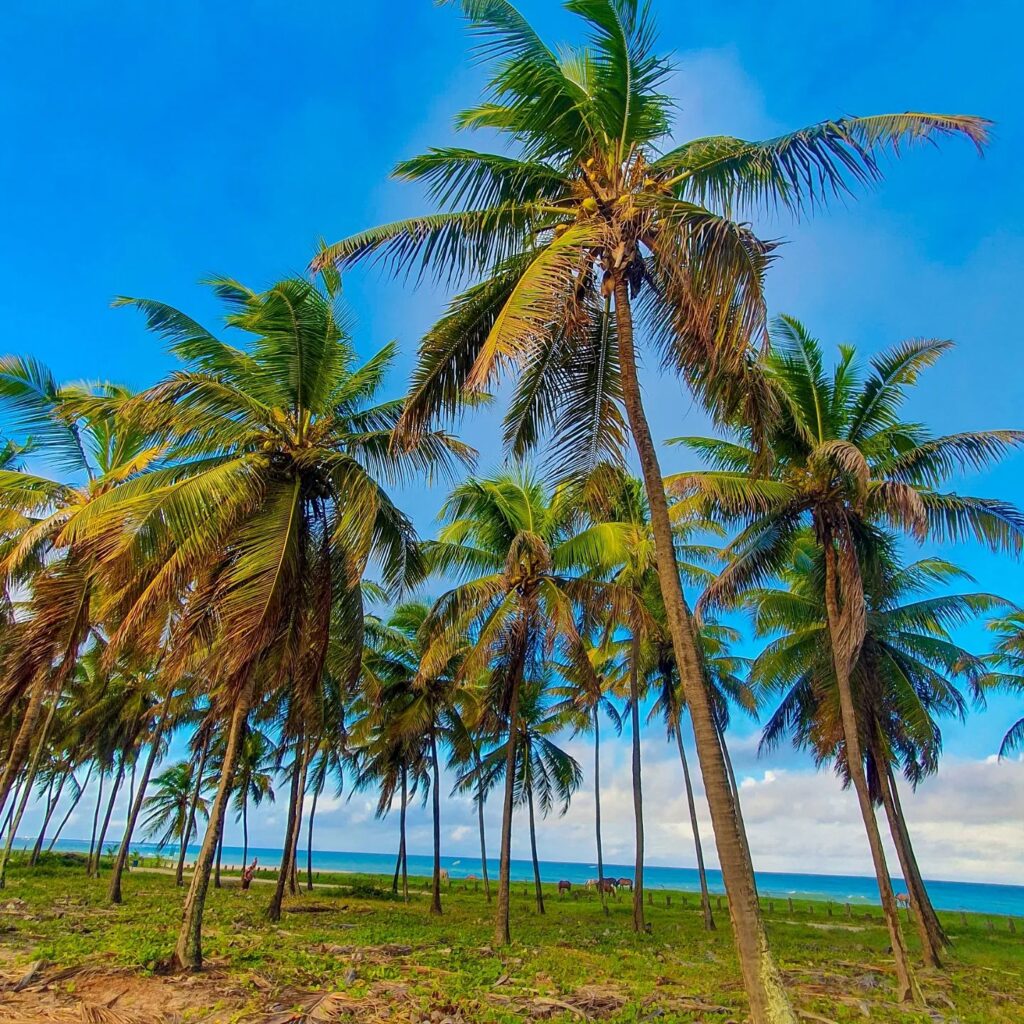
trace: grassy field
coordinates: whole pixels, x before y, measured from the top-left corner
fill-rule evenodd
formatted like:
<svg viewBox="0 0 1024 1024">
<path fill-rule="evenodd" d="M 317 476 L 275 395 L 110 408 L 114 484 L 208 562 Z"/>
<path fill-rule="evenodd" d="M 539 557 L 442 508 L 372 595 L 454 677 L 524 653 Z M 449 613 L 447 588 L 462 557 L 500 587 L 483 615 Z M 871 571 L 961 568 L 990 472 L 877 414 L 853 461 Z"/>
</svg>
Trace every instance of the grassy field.
<svg viewBox="0 0 1024 1024">
<path fill-rule="evenodd" d="M 169 976 L 161 970 L 176 935 L 182 897 L 169 874 L 137 869 L 125 879 L 125 905 L 111 908 L 105 901 L 108 876 L 88 880 L 78 858 L 61 854 L 31 873 L 15 866 L 0 897 L 0 1020 L 140 1024 L 199 1021 L 316 1022 L 507 1022 L 527 1020 L 637 1022 L 744 1021 L 744 1003 L 724 909 L 717 915 L 719 931 L 704 933 L 695 895 L 656 893 L 648 911 L 651 933 L 637 936 L 630 931 L 629 897 L 613 901 L 606 917 L 596 897 L 560 898 L 547 890 L 547 915 L 536 915 L 532 895 L 520 882 L 513 891 L 513 947 L 493 950 L 491 914 L 482 891 L 458 881 L 445 894 L 445 913 L 440 919 L 429 916 L 424 880 L 416 880 L 408 905 L 391 897 L 389 881 L 376 876 L 321 876 L 317 889 L 288 900 L 280 925 L 267 923 L 264 914 L 271 890 L 262 882 L 243 894 L 232 877 L 209 897 L 205 937 L 208 969 L 198 976 Z M 942 915 L 955 944 L 944 973 L 919 972 L 928 1007 L 915 1010 L 893 1005 L 886 933 L 878 910 L 846 916 L 845 908 L 800 900 L 791 913 L 785 900 L 763 901 L 771 939 L 803 1019 L 814 1021 L 911 1021 L 974 1024 L 1019 1023 L 1024 1017 L 1024 921 L 1011 934 L 1007 920 L 976 916 Z"/>
</svg>

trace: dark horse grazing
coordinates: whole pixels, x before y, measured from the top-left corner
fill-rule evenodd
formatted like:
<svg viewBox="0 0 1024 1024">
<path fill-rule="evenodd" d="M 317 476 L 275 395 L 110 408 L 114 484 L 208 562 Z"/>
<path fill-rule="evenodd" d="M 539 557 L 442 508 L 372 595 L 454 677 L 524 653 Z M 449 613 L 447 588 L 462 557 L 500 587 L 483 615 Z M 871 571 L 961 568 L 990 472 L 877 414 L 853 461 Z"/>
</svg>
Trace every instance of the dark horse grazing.
<svg viewBox="0 0 1024 1024">
<path fill-rule="evenodd" d="M 558 883 L 558 893 L 560 897 L 564 893 L 571 892 L 572 888 L 571 882 L 567 880 L 560 880 Z"/>
<path fill-rule="evenodd" d="M 598 885 L 599 891 L 615 895 L 617 892 L 617 881 L 612 878 L 604 878 L 599 881 Z"/>
<path fill-rule="evenodd" d="M 622 888 L 632 892 L 633 888 L 633 879 L 623 877 L 616 880 L 615 883 L 618 888 Z"/>
</svg>

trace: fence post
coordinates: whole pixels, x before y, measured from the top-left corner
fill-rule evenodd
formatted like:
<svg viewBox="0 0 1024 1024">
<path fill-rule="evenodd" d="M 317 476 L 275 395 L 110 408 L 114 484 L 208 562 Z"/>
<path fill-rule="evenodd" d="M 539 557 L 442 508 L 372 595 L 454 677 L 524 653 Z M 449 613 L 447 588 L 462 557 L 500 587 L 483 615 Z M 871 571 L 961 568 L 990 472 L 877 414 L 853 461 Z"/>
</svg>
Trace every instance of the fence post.
<svg viewBox="0 0 1024 1024">
<path fill-rule="evenodd" d="M 790 914 L 794 913 L 794 905 L 791 897 L 787 899 L 789 912 Z"/>
</svg>

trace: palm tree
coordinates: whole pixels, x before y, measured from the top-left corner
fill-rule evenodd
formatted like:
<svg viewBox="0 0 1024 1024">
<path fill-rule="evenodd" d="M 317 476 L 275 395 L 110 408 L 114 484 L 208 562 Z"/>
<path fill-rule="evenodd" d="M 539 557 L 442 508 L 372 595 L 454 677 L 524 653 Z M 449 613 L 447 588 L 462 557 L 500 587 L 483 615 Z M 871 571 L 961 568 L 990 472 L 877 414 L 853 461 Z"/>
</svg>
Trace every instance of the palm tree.
<svg viewBox="0 0 1024 1024">
<path fill-rule="evenodd" d="M 6 597 L 12 585 L 29 587 L 26 619 L 5 638 L 4 653 L 10 664 L 0 691 L 0 714 L 24 699 L 25 705 L 18 731 L 8 749 L 0 785 L 0 807 L 5 804 L 15 777 L 23 770 L 44 704 L 56 705 L 102 616 L 96 608 L 100 597 L 95 570 L 95 555 L 77 534 L 78 526 L 89 518 L 95 503 L 119 484 L 143 474 L 161 453 L 148 436 L 111 412 L 102 402 L 127 399 L 131 393 L 115 385 L 59 385 L 47 367 L 32 359 L 4 355 L 0 360 L 0 412 L 9 430 L 32 436 L 32 447 L 41 459 L 62 473 L 60 480 L 25 470 L 18 458 L 27 448 L 4 446 L 0 460 L 0 589 Z"/>
<path fill-rule="evenodd" d="M 994 669 L 983 678 L 983 685 L 987 688 L 995 688 L 1024 694 L 1024 612 L 1012 612 L 991 621 L 988 626 L 997 636 L 995 650 L 988 660 Z M 1024 748 L 1024 716 L 1010 726 L 1001 743 L 999 751 L 999 758 L 1008 756 L 1016 751 Z"/>
<path fill-rule="evenodd" d="M 384 487 L 422 469 L 447 468 L 468 457 L 471 451 L 443 432 L 432 433 L 413 452 L 394 452 L 391 435 L 402 405 L 397 401 L 373 404 L 394 353 L 390 345 L 358 367 L 337 300 L 338 280 L 329 277 L 323 290 L 301 279 L 287 279 L 260 293 L 223 277 L 211 285 L 227 308 L 226 322 L 249 340 L 244 350 L 224 343 L 183 313 L 152 299 L 122 299 L 145 313 L 149 327 L 166 338 L 187 366 L 127 405 L 123 412 L 166 444 L 168 465 L 140 484 L 122 484 L 93 516 L 92 531 L 105 542 L 104 572 L 120 596 L 114 645 L 148 629 L 170 593 L 185 603 L 167 668 L 207 674 L 215 716 L 227 723 L 222 772 L 187 900 L 174 959 L 185 968 L 200 966 L 202 914 L 249 712 L 257 698 L 286 686 L 302 716 L 313 717 L 332 631 L 347 639 L 356 666 L 362 626 L 358 583 L 371 556 L 389 587 L 416 577 L 419 564 L 411 523 L 389 498 Z"/>
<path fill-rule="evenodd" d="M 235 821 L 241 820 L 243 833 L 243 865 L 248 864 L 248 810 L 250 805 L 259 808 L 265 799 L 271 803 L 275 802 L 273 767 L 274 763 L 272 743 L 263 731 L 250 727 L 242 741 L 236 772 L 234 796 Z"/>
<path fill-rule="evenodd" d="M 487 679 L 483 704 L 491 711 L 485 733 L 510 735 L 507 742 L 495 942 L 509 943 L 510 851 L 520 693 L 524 679 L 540 676 L 544 664 L 555 652 L 587 672 L 586 649 L 573 616 L 580 603 L 613 602 L 615 595 L 606 585 L 577 575 L 582 570 L 621 558 L 617 532 L 608 525 L 587 523 L 577 492 L 566 486 L 550 492 L 525 469 L 485 478 L 472 478 L 453 490 L 441 512 L 444 522 L 437 540 L 425 546 L 433 571 L 462 580 L 439 598 L 424 628 L 432 640 L 421 663 L 420 673 L 429 679 L 461 652 L 459 679 Z"/>
<path fill-rule="evenodd" d="M 750 427 L 736 428 L 734 440 L 677 438 L 717 467 L 710 471 L 681 474 L 665 482 L 673 491 L 701 498 L 708 513 L 745 526 L 726 550 L 729 563 L 701 599 L 708 606 L 733 599 L 744 587 L 763 581 L 784 566 L 797 532 L 810 525 L 823 551 L 823 580 L 829 639 L 841 712 L 843 743 L 869 841 L 896 964 L 898 995 L 903 1000 L 919 997 L 911 970 L 865 773 L 852 675 L 864 642 L 866 618 L 862 561 L 881 521 L 922 539 L 958 540 L 972 536 L 994 548 L 1019 550 L 1024 539 L 1024 519 L 1007 503 L 940 492 L 935 489 L 959 467 L 981 468 L 1024 440 L 1022 431 L 971 432 L 935 438 L 919 425 L 900 421 L 899 408 L 908 386 L 950 346 L 940 341 L 910 341 L 872 359 L 866 380 L 859 377 L 853 348 L 844 347 L 831 378 L 825 371 L 820 345 L 797 320 L 782 316 L 773 333 L 774 350 L 763 370 L 781 414 L 765 435 L 770 461 L 754 450 Z"/>
<path fill-rule="evenodd" d="M 596 848 L 598 879 L 604 878 L 604 868 L 600 792 L 601 764 L 600 723 L 602 713 L 609 719 L 617 735 L 621 735 L 622 718 L 609 692 L 622 687 L 622 659 L 615 645 L 607 642 L 596 643 L 588 636 L 585 640 L 590 670 L 579 674 L 573 665 L 558 666 L 559 673 L 567 680 L 566 685 L 555 690 L 563 695 L 561 712 L 576 734 L 592 733 L 594 738 L 594 787 Z M 599 884 L 598 889 L 604 913 L 608 913 L 605 889 Z"/>
<path fill-rule="evenodd" d="M 645 644 L 643 662 L 656 696 L 648 716 L 648 722 L 660 716 L 664 723 L 668 739 L 675 742 L 680 759 L 695 850 L 704 924 L 708 931 L 716 928 L 712 911 L 692 783 L 682 733 L 682 725 L 686 710 L 685 697 L 676 666 L 670 638 L 665 630 L 660 608 L 655 608 L 652 617 L 661 628 L 652 631 Z M 737 704 L 750 714 L 754 714 L 756 705 L 752 693 L 739 677 L 745 666 L 745 660 L 732 655 L 729 648 L 740 640 L 738 630 L 705 620 L 701 626 L 701 642 L 704 665 L 715 711 L 716 724 L 723 738 L 729 722 L 731 704 Z M 734 798 L 739 804 L 739 793 L 734 791 Z"/>
<path fill-rule="evenodd" d="M 425 339 L 402 425 L 410 439 L 436 414 L 453 412 L 510 367 L 520 371 L 506 426 L 506 442 L 517 454 L 529 449 L 547 427 L 556 427 L 556 451 L 576 466 L 621 448 L 627 423 L 638 451 L 651 509 L 666 609 L 691 710 L 753 1023 L 795 1020 L 767 948 L 753 877 L 707 695 L 702 692 L 697 634 L 672 562 L 672 536 L 659 462 L 642 403 L 634 341 L 634 305 L 660 357 L 718 412 L 741 403 L 754 409 L 757 389 L 737 387 L 751 338 L 760 333 L 764 315 L 762 280 L 773 250 L 736 219 L 756 209 L 811 209 L 882 177 L 876 155 L 901 144 L 963 133 L 980 148 L 986 142 L 988 122 L 976 117 L 910 113 L 828 121 L 764 143 L 717 136 L 670 146 L 672 101 L 661 89 L 672 65 L 653 50 L 655 34 L 648 5 L 638 0 L 566 0 L 567 9 L 583 17 L 589 36 L 587 47 L 548 47 L 508 0 L 463 0 L 462 7 L 480 43 L 480 57 L 493 65 L 488 98 L 457 118 L 460 128 L 494 130 L 506 139 L 513 156 L 445 147 L 399 164 L 396 176 L 426 183 L 442 212 L 378 227 L 329 246 L 313 266 L 341 268 L 372 257 L 399 274 L 432 272 L 446 282 L 478 278 Z"/>
<path fill-rule="evenodd" d="M 523 682 L 521 689 L 514 733 L 493 748 L 482 760 L 481 766 L 463 776 L 457 785 L 464 790 L 483 788 L 490 789 L 501 781 L 508 769 L 508 749 L 514 745 L 515 757 L 512 785 L 515 805 L 527 806 L 537 913 L 543 915 L 545 911 L 536 839 L 535 804 L 539 804 L 542 815 L 546 817 L 557 805 L 561 814 L 566 813 L 572 796 L 582 783 L 582 769 L 575 759 L 556 744 L 552 737 L 565 730 L 567 720 L 564 705 L 554 700 L 549 679 L 542 678 Z"/>
<path fill-rule="evenodd" d="M 883 805 L 915 914 L 925 962 L 938 967 L 946 938 L 923 884 L 896 790 L 893 768 L 901 769 L 913 786 L 937 770 L 942 741 L 938 715 L 965 716 L 967 703 L 956 686 L 962 679 L 977 700 L 984 664 L 953 641 L 949 630 L 1006 603 L 986 593 L 931 596 L 932 589 L 971 577 L 943 559 L 926 558 L 905 566 L 899 563 L 891 539 L 881 535 L 865 578 L 867 609 L 865 638 L 855 671 L 864 768 L 874 803 Z M 751 680 L 766 693 L 783 692 L 782 702 L 765 727 L 761 747 L 770 750 L 789 734 L 796 749 L 811 749 L 818 764 L 832 761 L 845 786 L 850 784 L 824 606 L 821 552 L 808 535 L 796 542 L 792 564 L 781 576 L 787 589 L 758 588 L 746 595 L 759 635 L 777 635 L 753 665 Z"/>
<path fill-rule="evenodd" d="M 168 767 L 153 780 L 153 794 L 146 798 L 144 806 L 147 813 L 143 823 L 144 834 L 148 837 L 159 836 L 155 841 L 161 850 L 172 842 L 185 847 L 194 839 L 197 832 L 196 823 L 191 813 L 191 807 L 194 796 L 197 772 L 195 765 L 191 760 L 184 760 Z M 207 799 L 200 794 L 196 803 L 196 813 L 203 821 L 208 818 L 210 805 Z"/>
<path fill-rule="evenodd" d="M 431 913 L 441 914 L 440 809 L 440 762 L 442 747 L 453 751 L 467 734 L 461 712 L 470 696 L 455 675 L 459 653 L 457 644 L 447 662 L 435 659 L 428 671 L 424 667 L 430 636 L 426 627 L 431 611 L 431 602 L 419 600 L 398 605 L 386 623 L 375 622 L 367 632 L 368 649 L 364 661 L 364 684 L 367 700 L 381 709 L 384 729 L 406 742 L 410 748 L 422 743 L 421 759 L 429 766 L 433 827 L 433 861 Z"/>
</svg>

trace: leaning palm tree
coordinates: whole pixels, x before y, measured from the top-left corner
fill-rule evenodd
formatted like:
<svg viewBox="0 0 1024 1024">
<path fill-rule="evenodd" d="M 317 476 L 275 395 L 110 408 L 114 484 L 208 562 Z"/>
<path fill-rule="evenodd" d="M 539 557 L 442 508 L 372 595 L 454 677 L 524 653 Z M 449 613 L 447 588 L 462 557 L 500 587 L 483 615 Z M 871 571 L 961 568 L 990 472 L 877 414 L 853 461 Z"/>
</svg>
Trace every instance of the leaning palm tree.
<svg viewBox="0 0 1024 1024">
<path fill-rule="evenodd" d="M 865 638 L 866 610 L 862 563 L 881 522 L 921 539 L 958 540 L 972 537 L 993 548 L 1018 552 L 1024 544 L 1024 518 L 1006 502 L 939 492 L 938 487 L 959 468 L 981 468 L 1024 441 L 1024 431 L 981 431 L 934 437 L 921 425 L 900 420 L 900 405 L 919 374 L 951 346 L 943 341 L 910 341 L 871 359 L 869 375 L 861 379 L 853 348 L 843 347 L 831 377 L 825 370 L 821 346 L 797 320 L 781 316 L 773 332 L 774 353 L 764 362 L 764 376 L 781 413 L 765 437 L 770 460 L 756 450 L 750 427 L 735 428 L 733 439 L 677 438 L 715 466 L 714 470 L 681 474 L 666 481 L 669 490 L 701 500 L 707 513 L 744 527 L 726 550 L 727 566 L 701 598 L 707 607 L 732 600 L 745 588 L 763 581 L 784 566 L 798 531 L 810 526 L 823 551 L 824 596 L 847 761 L 866 829 L 896 965 L 898 994 L 902 1000 L 918 998 L 864 770 L 855 694 L 851 679 Z"/>
<path fill-rule="evenodd" d="M 33 450 L 55 476 L 29 471 L 18 461 L 18 450 L 6 445 L 0 459 L 0 589 L 6 596 L 13 586 L 29 588 L 25 620 L 4 639 L 5 670 L 0 695 L 0 714 L 22 699 L 25 705 L 20 727 L 8 749 L 0 785 L 0 807 L 6 802 L 14 777 L 25 767 L 31 739 L 38 737 L 37 726 L 45 704 L 54 707 L 75 671 L 77 660 L 103 619 L 94 553 L 76 532 L 78 524 L 89 517 L 94 505 L 117 486 L 144 473 L 162 454 L 147 434 L 93 400 L 126 400 L 130 393 L 116 385 L 60 385 L 46 367 L 32 359 L 4 355 L 0 360 L 0 418 L 9 431 L 33 437 Z"/>
<path fill-rule="evenodd" d="M 915 917 L 925 962 L 936 967 L 947 940 L 923 883 L 895 785 L 894 770 L 900 770 L 915 788 L 924 777 L 937 771 L 942 738 L 938 719 L 946 715 L 963 719 L 968 704 L 958 688 L 964 684 L 977 701 L 985 664 L 952 640 L 951 630 L 1006 604 L 1000 599 L 985 593 L 935 595 L 934 590 L 971 578 L 962 570 L 940 558 L 926 558 L 904 566 L 895 554 L 892 539 L 880 534 L 866 572 L 866 633 L 854 672 L 864 766 L 873 803 L 883 804 Z M 751 681 L 760 691 L 783 698 L 762 732 L 761 750 L 771 750 L 788 734 L 797 749 L 810 749 L 818 765 L 831 762 L 847 786 L 853 776 L 847 762 L 824 604 L 822 553 L 809 534 L 798 537 L 790 564 L 781 575 L 785 588 L 755 588 L 745 595 L 758 635 L 774 637 L 752 665 Z"/>
<path fill-rule="evenodd" d="M 985 689 L 998 689 L 1024 695 L 1024 612 L 1017 611 L 999 617 L 989 622 L 989 627 L 996 635 L 995 649 L 989 659 L 991 670 L 983 679 Z M 1024 748 L 1024 715 L 1010 726 L 1002 740 L 998 757 L 1002 758 Z"/>
<path fill-rule="evenodd" d="M 469 457 L 470 451 L 443 431 L 427 435 L 415 450 L 396 452 L 391 441 L 401 402 L 375 402 L 394 352 L 391 346 L 357 366 L 335 278 L 321 288 L 301 279 L 287 279 L 260 293 L 224 277 L 211 285 L 227 308 L 226 323 L 246 340 L 243 349 L 223 342 L 179 310 L 149 299 L 122 299 L 145 314 L 149 327 L 167 340 L 186 366 L 118 411 L 161 439 L 168 463 L 143 481 L 129 481 L 97 503 L 80 530 L 102 549 L 103 573 L 117 599 L 111 611 L 119 624 L 111 645 L 155 637 L 169 594 L 183 601 L 183 612 L 165 670 L 207 678 L 213 714 L 224 724 L 224 751 L 218 787 L 188 895 L 174 960 L 185 969 L 201 966 L 201 919 L 250 709 L 262 697 L 287 688 L 301 718 L 313 718 L 332 634 L 346 642 L 356 669 L 362 628 L 359 582 L 371 557 L 387 585 L 397 588 L 417 575 L 420 564 L 411 523 L 387 495 L 386 487 L 422 470 L 447 469 Z"/>
<path fill-rule="evenodd" d="M 426 183 L 442 211 L 362 232 L 324 249 L 313 267 L 343 267 L 372 258 L 400 274 L 431 274 L 445 282 L 475 281 L 424 340 L 403 422 L 405 437 L 413 439 L 436 414 L 455 412 L 509 369 L 518 375 L 504 436 L 509 447 L 521 455 L 554 426 L 557 453 L 570 466 L 619 452 L 628 429 L 637 448 L 651 505 L 665 603 L 692 714 L 753 1024 L 795 1019 L 768 951 L 753 878 L 707 696 L 702 691 L 697 634 L 672 562 L 671 530 L 655 445 L 646 419 L 637 372 L 635 326 L 644 330 L 664 365 L 684 378 L 717 413 L 740 404 L 754 410 L 759 389 L 739 387 L 749 345 L 761 332 L 764 316 L 762 279 L 773 250 L 740 220 L 761 208 L 802 211 L 881 178 L 880 152 L 960 133 L 982 147 L 989 122 L 970 116 L 909 113 L 828 121 L 764 143 L 718 135 L 672 145 L 672 99 L 662 90 L 672 65 L 655 51 L 650 7 L 641 0 L 566 0 L 566 8 L 583 18 L 589 37 L 587 46 L 549 48 L 508 0 L 463 0 L 462 7 L 492 69 L 486 100 L 458 116 L 459 128 L 497 131 L 511 152 L 483 153 L 464 148 L 435 149 L 398 165 L 397 177 Z"/>
<path fill-rule="evenodd" d="M 584 672 L 588 671 L 586 649 L 575 619 L 577 606 L 602 604 L 616 613 L 614 589 L 578 574 L 592 567 L 611 564 L 622 557 L 621 536 L 607 524 L 589 522 L 583 513 L 578 492 L 568 486 L 551 491 L 527 470 L 520 469 L 486 478 L 469 480 L 452 491 L 441 513 L 446 525 L 425 549 L 433 571 L 462 580 L 438 600 L 424 628 L 431 641 L 421 662 L 420 675 L 429 679 L 460 653 L 459 679 L 487 681 L 483 702 L 491 711 L 484 733 L 510 736 L 507 742 L 495 942 L 508 944 L 512 813 L 515 801 L 516 726 L 523 680 L 538 676 L 555 652 Z"/>
</svg>

